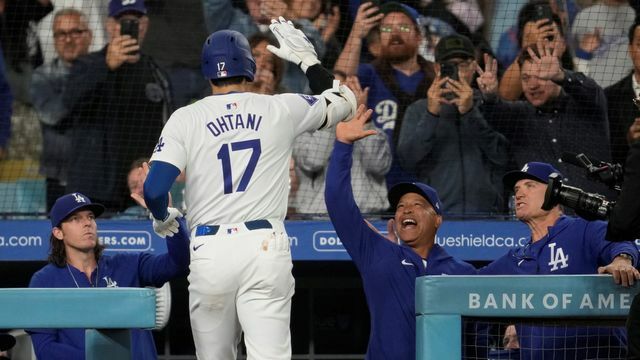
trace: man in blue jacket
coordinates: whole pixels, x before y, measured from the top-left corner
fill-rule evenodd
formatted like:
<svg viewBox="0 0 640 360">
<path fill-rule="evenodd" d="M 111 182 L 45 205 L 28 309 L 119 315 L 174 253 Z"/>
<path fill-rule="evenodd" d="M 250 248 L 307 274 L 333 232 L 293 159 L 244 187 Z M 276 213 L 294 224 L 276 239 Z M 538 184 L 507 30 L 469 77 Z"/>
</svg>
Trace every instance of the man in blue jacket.
<svg viewBox="0 0 640 360">
<path fill-rule="evenodd" d="M 371 115 L 371 109 L 365 112 L 362 104 L 356 115 L 350 122 L 339 123 L 336 128 L 336 139 L 327 174 L 325 199 L 329 215 L 337 234 L 360 272 L 371 317 L 371 330 L 366 359 L 415 359 L 416 338 L 415 315 L 415 280 L 417 276 L 449 274 L 475 274 L 475 269 L 470 265 L 459 261 L 447 254 L 435 241 L 435 235 L 442 222 L 442 206 L 436 191 L 427 185 L 420 183 L 399 183 L 389 191 L 389 202 L 396 211 L 394 219 L 397 236 L 403 243 L 394 243 L 369 226 L 355 203 L 351 186 L 351 171 L 353 143 L 367 136 L 375 134 L 375 130 L 364 130 L 364 124 Z"/>
<path fill-rule="evenodd" d="M 47 265 L 33 275 L 29 287 L 36 288 L 140 287 L 151 286 L 159 287 L 174 277 L 186 275 L 189 263 L 189 237 L 184 219 L 180 218 L 175 221 L 172 232 L 166 236 L 168 253 L 160 255 L 153 255 L 146 253 L 122 253 L 112 256 L 103 255 L 104 246 L 98 243 L 96 218 L 106 210 L 103 205 L 93 202 L 81 193 L 71 193 L 57 199 L 50 213 L 52 228 L 50 252 Z M 30 332 L 36 356 L 41 360 L 66 360 L 85 359 L 85 329 L 31 329 Z M 156 350 L 151 331 L 135 329 L 131 332 L 132 358 L 145 360 L 157 359 Z"/>
<path fill-rule="evenodd" d="M 503 179 L 505 186 L 515 191 L 515 205 L 516 217 L 531 229 L 531 238 L 525 246 L 513 249 L 487 266 L 479 270 L 480 275 L 521 275 L 612 274 L 615 282 L 623 286 L 632 286 L 640 277 L 640 273 L 635 268 L 638 262 L 638 250 L 631 241 L 619 242 L 608 242 L 605 238 L 608 223 L 601 221 L 588 221 L 581 218 L 565 216 L 559 204 L 550 210 L 542 210 L 549 174 L 560 172 L 548 163 L 536 162 L 529 162 L 519 171 L 513 171 L 506 174 Z M 521 359 L 554 359 L 619 358 L 623 356 L 626 337 L 622 328 L 527 326 L 517 324 L 517 330 L 521 351 Z"/>
</svg>

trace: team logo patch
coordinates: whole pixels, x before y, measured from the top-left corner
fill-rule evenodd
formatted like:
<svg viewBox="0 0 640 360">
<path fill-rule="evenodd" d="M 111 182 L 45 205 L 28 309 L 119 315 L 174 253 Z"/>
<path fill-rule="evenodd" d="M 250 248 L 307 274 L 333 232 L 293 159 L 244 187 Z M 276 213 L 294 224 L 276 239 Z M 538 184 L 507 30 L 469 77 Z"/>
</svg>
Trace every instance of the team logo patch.
<svg viewBox="0 0 640 360">
<path fill-rule="evenodd" d="M 86 203 L 86 198 L 82 195 L 78 193 L 73 193 L 74 200 L 78 203 Z"/>
<path fill-rule="evenodd" d="M 118 287 L 117 283 L 118 282 L 113 280 L 108 276 L 103 277 L 103 279 L 106 283 L 106 287 L 110 288 L 114 288 Z"/>
<path fill-rule="evenodd" d="M 236 227 L 232 227 L 234 228 L 228 228 L 227 230 L 227 234 L 233 234 L 238 232 L 238 228 Z"/>
<path fill-rule="evenodd" d="M 162 148 L 165 144 L 164 145 L 163 139 L 164 138 L 160 137 L 158 142 L 154 149 L 153 153 L 160 152 L 161 152 Z"/>
<path fill-rule="evenodd" d="M 314 96 L 302 94 L 297 94 L 301 97 L 306 101 L 308 102 L 310 106 L 313 106 L 318 100 L 318 98 L 314 97 Z"/>
<path fill-rule="evenodd" d="M 156 103 L 160 103 L 163 99 L 163 89 L 158 84 L 154 83 L 147 83 L 145 87 L 145 94 L 147 99 L 152 102 Z"/>
<path fill-rule="evenodd" d="M 222 70 L 217 72 L 217 76 L 218 78 L 222 78 L 227 77 L 227 71 Z"/>
<path fill-rule="evenodd" d="M 234 102 L 235 103 L 230 103 L 226 104 L 226 109 L 229 110 L 237 110 L 238 106 L 238 104 Z"/>
</svg>

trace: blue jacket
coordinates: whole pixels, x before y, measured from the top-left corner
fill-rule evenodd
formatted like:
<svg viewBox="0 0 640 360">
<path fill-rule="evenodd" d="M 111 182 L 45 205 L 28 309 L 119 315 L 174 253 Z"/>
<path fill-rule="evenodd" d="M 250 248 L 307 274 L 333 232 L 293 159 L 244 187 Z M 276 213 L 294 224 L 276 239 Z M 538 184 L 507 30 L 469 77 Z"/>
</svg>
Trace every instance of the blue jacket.
<svg viewBox="0 0 640 360">
<path fill-rule="evenodd" d="M 587 221 L 581 218 L 562 216 L 549 230 L 548 235 L 535 243 L 530 241 L 526 246 L 510 250 L 509 252 L 478 271 L 480 275 L 530 275 L 539 274 L 556 275 L 579 274 L 596 274 L 599 266 L 608 265 L 618 254 L 627 253 L 633 256 L 635 266 L 638 262 L 638 251 L 632 242 L 610 242 L 605 240 L 607 225 L 604 221 Z M 619 358 L 623 356 L 626 345 L 626 336 L 623 328 L 573 327 L 534 326 L 516 325 L 521 351 L 521 359 L 558 359 Z"/>
<path fill-rule="evenodd" d="M 97 287 L 139 287 L 152 286 L 159 287 L 172 278 L 182 275 L 186 275 L 189 263 L 189 236 L 184 219 L 179 219 L 180 225 L 180 231 L 172 237 L 167 237 L 167 243 L 168 253 L 160 255 L 153 255 L 146 253 L 123 253 L 112 256 L 103 256 L 99 259 L 98 266 L 92 275 L 92 279 L 97 278 Z M 85 359 L 85 329 L 29 329 L 35 352 L 39 360 L 77 360 Z M 72 266 L 59 267 L 50 263 L 34 274 L 29 285 L 30 288 L 75 288 L 77 283 L 80 288 L 88 288 L 92 286 L 84 273 Z M 132 358 L 142 360 L 157 359 L 156 349 L 151 331 L 147 330 L 133 329 L 131 338 L 132 346 Z"/>
<path fill-rule="evenodd" d="M 371 332 L 367 352 L 367 359 L 415 359 L 416 354 L 415 281 L 416 277 L 426 275 L 454 274 L 459 275 L 475 274 L 475 270 L 471 265 L 459 261 L 447 254 L 445 250 L 436 244 L 431 250 L 425 264 L 422 258 L 408 246 L 394 244 L 372 229 L 366 224 L 353 198 L 350 173 L 353 146 L 336 141 L 329 165 L 325 193 L 325 199 L 329 215 L 338 236 L 351 257 L 360 273 L 371 317 Z"/>
</svg>

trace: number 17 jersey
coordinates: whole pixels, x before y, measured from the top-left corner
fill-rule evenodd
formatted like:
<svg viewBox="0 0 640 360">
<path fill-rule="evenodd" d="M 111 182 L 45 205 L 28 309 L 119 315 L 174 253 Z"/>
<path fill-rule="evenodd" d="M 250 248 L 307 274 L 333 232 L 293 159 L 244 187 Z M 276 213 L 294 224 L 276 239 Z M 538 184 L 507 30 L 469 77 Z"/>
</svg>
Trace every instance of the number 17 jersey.
<svg viewBox="0 0 640 360">
<path fill-rule="evenodd" d="M 323 125 L 327 103 L 323 97 L 298 94 L 264 95 L 249 93 L 230 93 L 210 96 L 175 111 L 165 125 L 151 160 L 170 163 L 186 174 L 185 196 L 189 226 L 224 224 L 263 219 L 285 220 L 289 187 L 289 165 L 294 139 L 304 131 L 314 131 Z"/>
</svg>

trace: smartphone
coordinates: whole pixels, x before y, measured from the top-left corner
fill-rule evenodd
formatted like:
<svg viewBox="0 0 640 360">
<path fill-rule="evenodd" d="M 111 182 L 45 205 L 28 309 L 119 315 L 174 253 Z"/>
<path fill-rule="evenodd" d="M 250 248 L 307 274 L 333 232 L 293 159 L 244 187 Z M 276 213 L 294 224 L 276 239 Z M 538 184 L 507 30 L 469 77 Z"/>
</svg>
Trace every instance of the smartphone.
<svg viewBox="0 0 640 360">
<path fill-rule="evenodd" d="M 137 19 L 129 19 L 125 18 L 120 20 L 120 34 L 123 35 L 128 35 L 137 40 L 138 39 L 139 31 L 139 20 Z"/>
<path fill-rule="evenodd" d="M 442 78 L 447 77 L 454 80 L 459 80 L 458 75 L 458 69 L 456 63 L 445 62 L 441 64 L 440 65 L 440 75 Z"/>
<path fill-rule="evenodd" d="M 455 63 L 448 62 L 444 62 L 440 64 L 440 77 L 442 78 L 447 77 L 454 80 L 459 81 L 458 73 L 458 69 Z M 453 93 L 447 93 L 443 95 L 446 100 L 451 100 L 457 97 L 457 95 Z M 446 83 L 441 87 L 445 88 L 447 85 Z"/>
<path fill-rule="evenodd" d="M 120 20 L 120 35 L 129 35 L 134 39 L 138 40 L 139 30 L 139 19 L 129 19 L 125 18 Z M 139 51 L 135 51 L 128 53 L 131 55 L 136 55 Z"/>
<path fill-rule="evenodd" d="M 553 17 L 554 15 L 550 6 L 551 5 L 545 4 L 539 4 L 535 6 L 534 10 L 534 14 L 533 21 L 536 21 L 544 19 L 548 19 L 548 23 L 547 21 L 546 24 L 551 24 L 553 21 Z M 545 38 L 550 42 L 554 40 L 554 38 L 552 35 L 547 37 Z"/>
<path fill-rule="evenodd" d="M 553 21 L 553 13 L 551 7 L 547 4 L 539 4 L 534 6 L 534 15 L 532 21 L 536 21 L 544 19 L 548 19 L 550 23 L 551 22 Z"/>
</svg>

